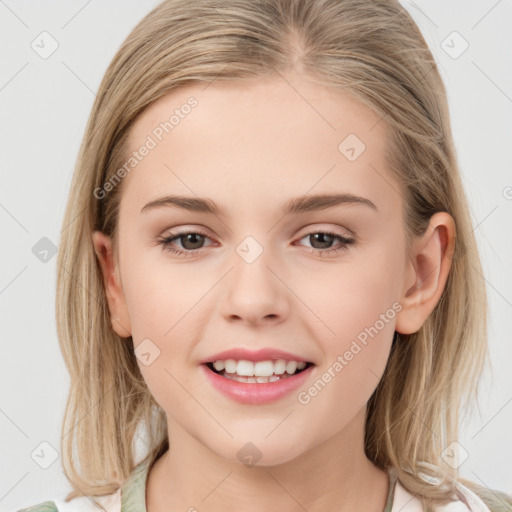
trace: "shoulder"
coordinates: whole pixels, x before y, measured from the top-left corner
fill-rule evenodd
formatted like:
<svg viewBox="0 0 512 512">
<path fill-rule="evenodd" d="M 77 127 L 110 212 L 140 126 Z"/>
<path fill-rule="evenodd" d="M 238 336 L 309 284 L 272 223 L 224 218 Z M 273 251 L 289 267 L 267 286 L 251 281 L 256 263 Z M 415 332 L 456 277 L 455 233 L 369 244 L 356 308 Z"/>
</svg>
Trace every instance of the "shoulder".
<svg viewBox="0 0 512 512">
<path fill-rule="evenodd" d="M 460 499 L 467 503 L 470 511 L 482 512 L 512 512 L 512 496 L 501 491 L 474 484 L 472 485 L 476 490 L 469 489 L 469 487 L 458 481 L 458 488 Z"/>
<path fill-rule="evenodd" d="M 75 498 L 68 502 L 58 499 L 51 501 L 46 501 L 36 505 L 16 511 L 17 512 L 97 512 L 100 510 L 99 505 L 107 512 L 121 512 L 121 502 L 120 491 L 118 490 L 113 494 L 105 496 L 96 497 L 84 496 Z"/>
<path fill-rule="evenodd" d="M 486 489 L 482 487 L 482 491 L 477 494 L 458 481 L 457 486 L 456 494 L 453 501 L 444 505 L 439 505 L 435 507 L 435 512 L 512 512 L 512 497 L 500 491 Z M 397 480 L 392 512 L 398 511 L 403 512 L 425 512 L 421 501 L 410 493 Z"/>
<path fill-rule="evenodd" d="M 16 512 L 59 512 L 57 507 L 54 501 L 46 501 L 39 504 L 26 508 L 21 509 Z"/>
</svg>

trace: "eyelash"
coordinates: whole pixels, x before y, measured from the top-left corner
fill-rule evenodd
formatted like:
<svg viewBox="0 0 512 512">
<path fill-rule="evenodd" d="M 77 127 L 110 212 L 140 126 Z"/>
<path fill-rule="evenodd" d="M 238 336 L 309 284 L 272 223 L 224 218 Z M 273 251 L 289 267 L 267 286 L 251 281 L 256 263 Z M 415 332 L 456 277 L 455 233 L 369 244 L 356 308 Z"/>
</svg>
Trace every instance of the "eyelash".
<svg viewBox="0 0 512 512">
<path fill-rule="evenodd" d="M 199 230 L 195 231 L 172 232 L 166 237 L 160 238 L 158 242 L 163 248 L 163 250 L 173 253 L 180 257 L 190 257 L 200 252 L 203 248 L 192 250 L 182 250 L 173 248 L 171 244 L 173 240 L 180 238 L 182 236 L 192 234 L 197 234 L 206 238 L 210 238 L 203 232 Z M 332 236 L 340 241 L 342 245 L 335 249 L 320 249 L 310 248 L 310 253 L 314 255 L 318 255 L 322 256 L 325 253 L 329 253 L 331 256 L 347 250 L 349 245 L 354 243 L 356 241 L 333 232 L 325 230 L 323 231 L 315 231 L 307 234 L 299 240 L 314 234 L 326 234 Z"/>
</svg>

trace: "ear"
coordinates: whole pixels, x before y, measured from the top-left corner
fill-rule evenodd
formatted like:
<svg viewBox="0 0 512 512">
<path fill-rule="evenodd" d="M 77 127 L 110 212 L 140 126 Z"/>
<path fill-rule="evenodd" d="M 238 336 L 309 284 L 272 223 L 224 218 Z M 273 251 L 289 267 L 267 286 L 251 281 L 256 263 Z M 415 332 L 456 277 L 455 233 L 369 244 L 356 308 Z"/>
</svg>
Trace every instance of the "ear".
<svg viewBox="0 0 512 512">
<path fill-rule="evenodd" d="M 110 312 L 112 328 L 121 337 L 126 338 L 131 336 L 131 327 L 124 293 L 119 276 L 119 270 L 116 263 L 112 249 L 112 242 L 110 237 L 99 231 L 94 231 L 92 234 L 93 245 L 101 267 L 105 292 Z"/>
<path fill-rule="evenodd" d="M 401 299 L 402 309 L 398 314 L 396 318 L 395 330 L 403 334 L 411 334 L 419 330 L 439 301 L 445 286 L 449 273 L 455 245 L 455 224 L 451 215 L 446 212 L 438 212 L 431 217 L 427 230 L 420 238 L 415 239 L 413 245 L 406 268 L 403 292 Z"/>
</svg>

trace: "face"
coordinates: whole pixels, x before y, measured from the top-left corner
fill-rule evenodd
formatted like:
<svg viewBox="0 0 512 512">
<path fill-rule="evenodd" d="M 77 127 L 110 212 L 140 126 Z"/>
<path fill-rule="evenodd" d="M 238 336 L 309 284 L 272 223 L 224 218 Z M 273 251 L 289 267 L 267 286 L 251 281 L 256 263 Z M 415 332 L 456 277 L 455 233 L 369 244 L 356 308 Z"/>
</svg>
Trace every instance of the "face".
<svg viewBox="0 0 512 512">
<path fill-rule="evenodd" d="M 405 291 L 416 283 L 407 261 L 400 186 L 391 175 L 383 154 L 389 137 L 381 118 L 347 94 L 296 79 L 292 86 L 284 80 L 276 79 L 249 84 L 219 83 L 189 86 L 172 92 L 152 104 L 135 123 L 129 137 L 129 154 L 145 145 L 151 147 L 124 179 L 119 218 L 117 285 L 112 283 L 108 299 L 117 333 L 132 336 L 140 370 L 152 394 L 168 416 L 170 438 L 190 436 L 223 459 L 237 461 L 240 448 L 250 440 L 263 455 L 260 464 L 274 464 L 289 461 L 342 433 L 357 420 L 361 430 L 365 407 L 385 368 Z M 283 351 L 309 365 L 287 392 L 262 398 L 256 389 L 235 397 L 217 389 L 203 361 L 213 361 L 215 355 L 238 347 L 251 353 L 263 349 Z M 282 386 L 286 380 L 280 382 L 239 384 L 244 386 Z M 190 198 L 189 202 L 160 201 L 168 196 Z M 177 108 L 172 131 L 165 123 Z M 95 233 L 96 248 L 106 240 Z M 339 201 L 341 195 L 358 197 L 351 201 Z M 200 200 L 216 208 L 212 214 Z"/>
</svg>

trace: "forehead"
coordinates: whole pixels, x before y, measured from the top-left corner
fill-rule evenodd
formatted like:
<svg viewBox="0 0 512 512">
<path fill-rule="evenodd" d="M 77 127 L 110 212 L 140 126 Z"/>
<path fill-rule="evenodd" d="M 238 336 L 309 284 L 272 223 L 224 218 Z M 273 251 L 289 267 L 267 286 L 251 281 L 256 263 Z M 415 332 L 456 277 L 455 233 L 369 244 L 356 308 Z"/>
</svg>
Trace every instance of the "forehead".
<svg viewBox="0 0 512 512">
<path fill-rule="evenodd" d="M 349 192 L 370 197 L 381 204 L 398 199 L 395 187 L 389 185 L 392 179 L 386 168 L 385 152 L 388 136 L 386 125 L 379 115 L 347 93 L 304 81 L 272 78 L 255 82 L 239 83 L 218 81 L 211 84 L 196 83 L 171 91 L 148 107 L 132 126 L 128 141 L 128 156 L 135 152 L 145 154 L 138 158 L 137 164 L 126 176 L 122 202 L 136 203 L 140 210 L 145 203 L 167 193 L 213 197 L 220 202 L 238 202 L 248 207 L 263 207 L 261 198 L 281 204 L 283 199 L 309 193 Z M 143 145 L 151 149 L 142 151 Z"/>
</svg>

